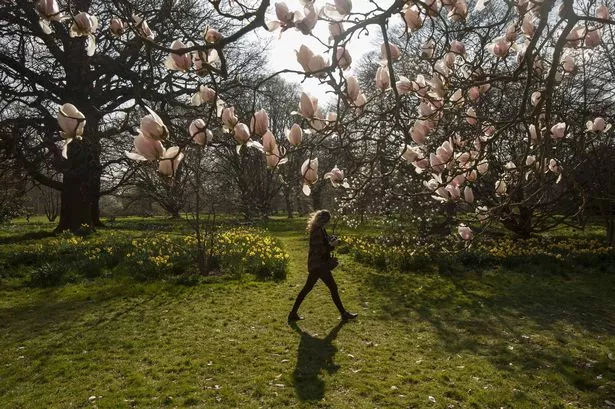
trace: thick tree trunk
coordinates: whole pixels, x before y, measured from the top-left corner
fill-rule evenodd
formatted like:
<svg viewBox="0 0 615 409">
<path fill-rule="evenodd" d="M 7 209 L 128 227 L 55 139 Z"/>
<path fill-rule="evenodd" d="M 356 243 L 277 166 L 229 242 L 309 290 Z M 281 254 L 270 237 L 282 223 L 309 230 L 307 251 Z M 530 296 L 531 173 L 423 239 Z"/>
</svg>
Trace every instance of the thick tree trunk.
<svg viewBox="0 0 615 409">
<path fill-rule="evenodd" d="M 95 170 L 91 165 L 94 159 L 85 141 L 72 141 L 68 148 L 68 165 L 63 176 L 63 187 L 61 197 L 61 202 L 60 219 L 55 231 L 62 231 L 69 230 L 73 232 L 81 232 L 84 230 L 89 230 L 94 229 L 93 208 L 98 207 L 98 200 L 99 192 L 95 183 L 93 183 Z"/>
</svg>

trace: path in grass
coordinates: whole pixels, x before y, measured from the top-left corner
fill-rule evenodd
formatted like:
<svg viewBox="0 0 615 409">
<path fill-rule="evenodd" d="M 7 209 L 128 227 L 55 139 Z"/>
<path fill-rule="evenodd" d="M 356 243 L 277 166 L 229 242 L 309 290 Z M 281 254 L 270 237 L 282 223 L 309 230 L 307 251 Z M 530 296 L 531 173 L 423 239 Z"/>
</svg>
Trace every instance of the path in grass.
<svg viewBox="0 0 615 409">
<path fill-rule="evenodd" d="M 271 408 L 275 407 L 386 408 L 594 408 L 609 407 L 605 401 L 615 402 L 615 286 L 613 278 L 602 274 L 568 277 L 493 271 L 452 276 L 433 274 L 397 274 L 377 271 L 357 264 L 344 255 L 336 276 L 346 306 L 360 313 L 358 321 L 342 325 L 325 286 L 319 283 L 300 311 L 307 319 L 292 329 L 284 320 L 304 279 L 307 241 L 294 224 L 272 223 L 272 233 L 282 240 L 292 259 L 289 276 L 286 282 L 237 282 L 184 287 L 161 283 L 139 284 L 109 280 L 45 290 L 0 290 L 0 407 L 15 408 L 128 408 L 172 407 Z"/>
</svg>

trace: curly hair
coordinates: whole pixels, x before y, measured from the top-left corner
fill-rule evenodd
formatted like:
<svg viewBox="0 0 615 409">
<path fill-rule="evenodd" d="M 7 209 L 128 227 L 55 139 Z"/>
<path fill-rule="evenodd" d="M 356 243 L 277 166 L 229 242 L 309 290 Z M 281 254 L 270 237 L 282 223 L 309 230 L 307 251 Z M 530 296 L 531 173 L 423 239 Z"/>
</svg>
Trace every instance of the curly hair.
<svg viewBox="0 0 615 409">
<path fill-rule="evenodd" d="M 317 229 L 321 227 L 330 220 L 331 216 L 329 211 L 324 209 L 313 212 L 309 215 L 307 223 L 306 230 L 310 233 Z"/>
</svg>

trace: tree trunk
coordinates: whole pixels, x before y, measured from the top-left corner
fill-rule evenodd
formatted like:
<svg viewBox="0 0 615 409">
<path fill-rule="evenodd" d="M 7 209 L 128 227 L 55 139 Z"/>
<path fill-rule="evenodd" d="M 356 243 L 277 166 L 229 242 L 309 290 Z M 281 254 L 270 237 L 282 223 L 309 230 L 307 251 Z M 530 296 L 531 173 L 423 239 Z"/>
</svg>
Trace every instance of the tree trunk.
<svg viewBox="0 0 615 409">
<path fill-rule="evenodd" d="M 94 171 L 91 165 L 94 159 L 90 150 L 85 142 L 81 140 L 74 140 L 68 147 L 68 154 L 67 167 L 63 175 L 63 186 L 61 196 L 61 206 L 59 223 L 55 230 L 62 231 L 82 232 L 84 230 L 90 230 L 94 228 L 93 209 L 98 207 L 98 200 L 99 192 L 96 185 L 93 181 L 95 178 Z"/>
<path fill-rule="evenodd" d="M 284 196 L 286 209 L 288 219 L 293 218 L 293 209 L 291 195 L 291 191 L 290 187 L 286 186 L 284 188 Z"/>
</svg>

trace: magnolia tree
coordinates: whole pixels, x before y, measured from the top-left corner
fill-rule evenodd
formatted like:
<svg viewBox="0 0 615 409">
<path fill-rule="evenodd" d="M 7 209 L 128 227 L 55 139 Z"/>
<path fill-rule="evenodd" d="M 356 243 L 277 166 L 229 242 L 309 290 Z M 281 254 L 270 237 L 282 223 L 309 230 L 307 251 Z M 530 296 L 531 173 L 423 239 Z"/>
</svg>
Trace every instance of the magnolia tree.
<svg viewBox="0 0 615 409">
<path fill-rule="evenodd" d="M 87 213 L 90 206 L 81 193 L 93 187 L 83 180 L 100 171 L 98 134 L 106 132 L 100 119 L 125 106 L 141 106 L 144 111 L 129 159 L 154 164 L 161 176 L 174 177 L 191 142 L 202 147 L 222 138 L 233 142 L 239 164 L 244 158 L 261 155 L 263 165 L 275 170 L 290 164 L 288 158 L 295 158 L 297 183 L 308 196 L 323 178 L 352 197 L 370 186 L 365 180 L 388 177 L 402 165 L 414 169 L 409 179 L 424 181 L 422 193 L 452 210 L 459 206 L 475 212 L 481 222 L 496 218 L 521 225 L 539 209 L 570 194 L 572 171 L 578 164 L 578 141 L 609 137 L 610 107 L 593 100 L 583 112 L 570 111 L 572 94 L 567 91 L 579 73 L 596 73 L 614 43 L 609 5 L 594 1 L 515 0 L 505 1 L 427 0 L 368 2 L 359 5 L 348 0 L 336 0 L 332 3 L 304 0 L 292 6 L 282 2 L 163 1 L 158 9 L 135 1 L 114 1 L 112 8 L 88 1 L 12 1 L 5 15 L 27 22 L 28 54 L 23 63 L 2 55 L 12 79 L 28 73 L 21 95 L 4 109 L 12 115 L 24 107 L 39 107 L 47 119 L 56 111 L 59 125 L 35 125 L 33 131 L 63 138 L 68 169 L 64 172 L 63 189 L 63 212 Z M 326 106 L 307 92 L 299 94 L 293 122 L 286 132 L 271 133 L 269 115 L 261 106 L 239 107 L 227 85 L 233 61 L 242 54 L 233 52 L 233 45 L 253 32 L 283 38 L 290 29 L 317 40 L 319 49 L 296 43 L 296 62 L 282 73 L 314 78 L 336 98 Z M 371 81 L 359 81 L 354 74 L 350 43 L 375 32 L 381 41 Z M 184 137 L 166 108 L 177 103 L 194 115 Z M 53 70 L 37 77 L 34 67 L 39 49 Z M 324 168 L 319 153 L 324 151 L 341 160 Z M 31 98 L 32 89 L 42 86 L 52 91 L 47 97 Z M 268 77 L 250 84 L 255 95 L 268 86 Z M 460 238 L 470 241 L 474 235 L 471 227 L 459 226 Z M 328 25 L 328 38 L 317 38 L 318 26 Z M 147 87 L 132 86 L 141 75 L 150 79 Z M 609 85 L 596 98 L 608 102 L 611 98 Z M 172 18 L 181 9 L 194 19 Z M 386 159 L 374 167 L 373 157 Z M 608 85 L 612 72 L 601 79 Z M 165 62 L 151 56 L 167 55 Z M 137 69 L 124 71 L 125 63 Z"/>
</svg>

